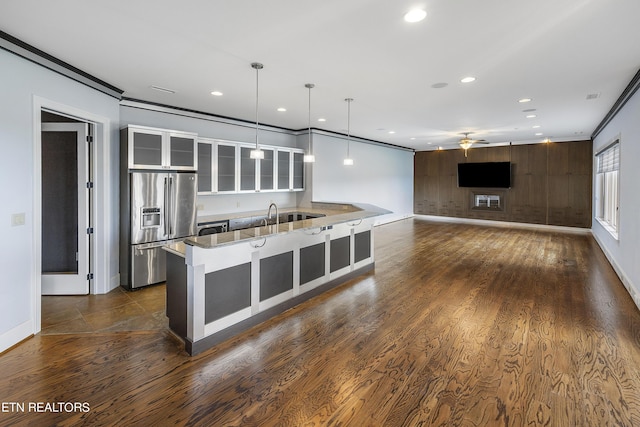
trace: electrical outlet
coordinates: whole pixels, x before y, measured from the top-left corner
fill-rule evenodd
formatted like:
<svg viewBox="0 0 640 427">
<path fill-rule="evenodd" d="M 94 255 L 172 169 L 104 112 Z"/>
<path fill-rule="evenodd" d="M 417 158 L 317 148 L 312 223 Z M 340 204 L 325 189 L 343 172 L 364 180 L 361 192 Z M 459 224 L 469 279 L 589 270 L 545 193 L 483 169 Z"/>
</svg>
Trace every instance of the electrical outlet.
<svg viewBox="0 0 640 427">
<path fill-rule="evenodd" d="M 17 213 L 12 215 L 11 220 L 11 225 L 14 226 L 23 226 L 25 223 L 25 213 Z"/>
</svg>

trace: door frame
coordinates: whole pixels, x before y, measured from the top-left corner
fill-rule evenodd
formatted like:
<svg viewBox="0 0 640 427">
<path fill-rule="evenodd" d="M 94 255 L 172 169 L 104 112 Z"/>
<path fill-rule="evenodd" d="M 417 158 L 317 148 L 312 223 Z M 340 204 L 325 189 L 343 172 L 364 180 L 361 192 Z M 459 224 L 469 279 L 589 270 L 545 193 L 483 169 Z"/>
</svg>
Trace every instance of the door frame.
<svg viewBox="0 0 640 427">
<path fill-rule="evenodd" d="M 33 222 L 33 264 L 31 285 L 33 332 L 35 334 L 41 331 L 41 312 L 42 226 L 42 187 L 41 183 L 42 153 L 41 123 L 42 109 L 62 116 L 67 116 L 93 125 L 94 142 L 90 160 L 93 164 L 93 175 L 94 189 L 90 210 L 93 214 L 94 238 L 89 242 L 91 256 L 89 268 L 95 277 L 89 284 L 89 294 L 102 294 L 116 288 L 120 277 L 110 278 L 111 251 L 109 245 L 112 235 L 111 200 L 112 187 L 117 188 L 118 183 L 109 178 L 112 165 L 110 150 L 110 133 L 112 124 L 110 119 L 79 108 L 67 105 L 34 95 L 33 105 Z"/>
</svg>

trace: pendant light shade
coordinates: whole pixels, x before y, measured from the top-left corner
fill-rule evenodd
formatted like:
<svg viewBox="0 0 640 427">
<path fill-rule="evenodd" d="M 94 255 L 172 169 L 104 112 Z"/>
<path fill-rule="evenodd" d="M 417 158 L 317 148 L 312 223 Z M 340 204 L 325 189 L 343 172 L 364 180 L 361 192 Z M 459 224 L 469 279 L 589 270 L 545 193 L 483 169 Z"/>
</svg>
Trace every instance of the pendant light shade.
<svg viewBox="0 0 640 427">
<path fill-rule="evenodd" d="M 351 103 L 353 100 L 353 98 L 346 98 L 345 101 L 347 102 L 348 106 L 348 116 L 347 137 L 347 155 L 345 159 L 343 161 L 343 165 L 347 166 L 351 166 L 354 164 L 353 160 L 350 156 L 350 107 Z"/>
<path fill-rule="evenodd" d="M 264 159 L 264 151 L 261 150 L 259 146 L 258 131 L 259 126 L 258 117 L 259 93 L 259 80 L 258 76 L 259 74 L 259 70 L 263 68 L 263 64 L 255 62 L 250 66 L 256 70 L 256 133 L 255 140 L 256 144 L 255 149 L 250 151 L 250 159 Z"/>
<path fill-rule="evenodd" d="M 308 152 L 304 155 L 303 160 L 306 163 L 311 163 L 315 162 L 315 157 L 312 153 L 311 146 L 311 90 L 315 85 L 311 83 L 304 84 L 308 91 L 308 148 Z"/>
</svg>

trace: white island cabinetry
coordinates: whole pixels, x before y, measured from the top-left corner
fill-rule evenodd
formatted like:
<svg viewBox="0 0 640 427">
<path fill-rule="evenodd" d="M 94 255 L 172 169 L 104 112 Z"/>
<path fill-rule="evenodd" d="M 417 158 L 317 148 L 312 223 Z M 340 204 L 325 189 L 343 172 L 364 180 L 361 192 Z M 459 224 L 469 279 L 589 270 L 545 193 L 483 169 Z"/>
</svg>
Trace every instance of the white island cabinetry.
<svg viewBox="0 0 640 427">
<path fill-rule="evenodd" d="M 192 356 L 307 299 L 338 285 L 347 279 L 373 269 L 374 265 L 373 227 L 374 217 L 389 212 L 373 207 L 369 209 L 282 224 L 229 232 L 191 239 L 179 250 L 169 249 L 167 279 L 167 312 L 172 330 L 185 341 L 185 348 Z"/>
</svg>

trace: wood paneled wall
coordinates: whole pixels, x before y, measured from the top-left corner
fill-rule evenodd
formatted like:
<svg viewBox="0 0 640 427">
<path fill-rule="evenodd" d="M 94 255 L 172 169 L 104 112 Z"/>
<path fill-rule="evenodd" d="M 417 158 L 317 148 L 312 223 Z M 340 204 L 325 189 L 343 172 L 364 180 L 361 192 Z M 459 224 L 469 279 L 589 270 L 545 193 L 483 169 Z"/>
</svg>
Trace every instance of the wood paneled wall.
<svg viewBox="0 0 640 427">
<path fill-rule="evenodd" d="M 475 147 L 469 150 L 466 159 L 462 149 L 416 152 L 414 170 L 414 213 L 433 215 L 578 227 L 591 228 L 592 178 L 593 157 L 591 140 L 570 142 L 493 147 Z M 512 161 L 512 188 L 504 190 L 495 190 L 504 196 L 502 210 L 483 210 L 471 209 L 473 192 L 481 189 L 459 188 L 457 184 L 457 164 L 467 162 L 494 162 Z"/>
</svg>

